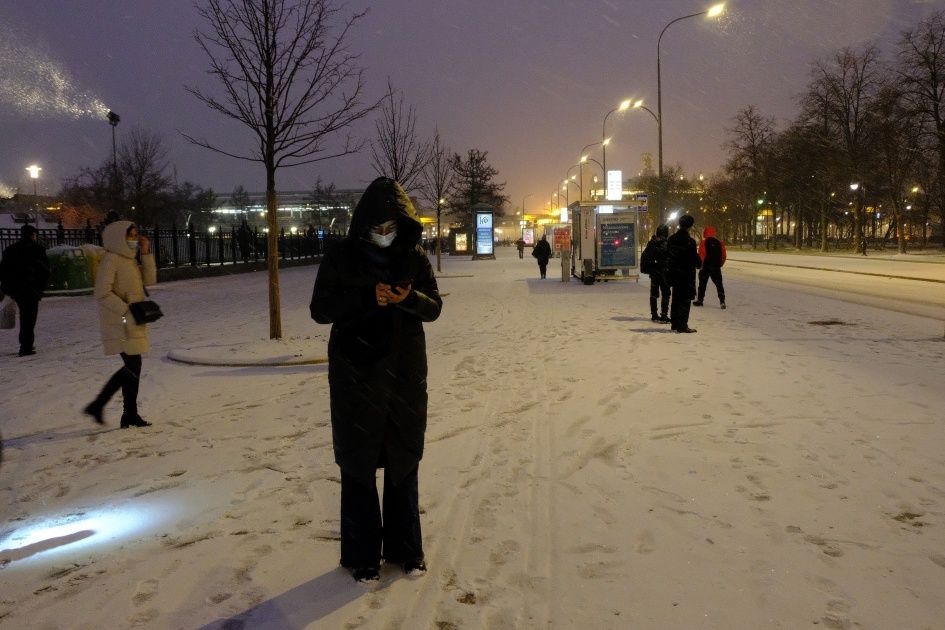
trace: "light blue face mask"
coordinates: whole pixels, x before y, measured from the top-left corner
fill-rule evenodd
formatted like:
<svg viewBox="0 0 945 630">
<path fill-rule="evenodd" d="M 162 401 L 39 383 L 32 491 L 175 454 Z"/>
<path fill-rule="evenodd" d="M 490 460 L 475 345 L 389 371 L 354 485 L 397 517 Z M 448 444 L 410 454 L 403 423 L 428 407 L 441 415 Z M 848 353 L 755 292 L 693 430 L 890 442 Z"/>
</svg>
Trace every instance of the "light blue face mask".
<svg viewBox="0 0 945 630">
<path fill-rule="evenodd" d="M 139 245 L 139 241 L 135 240 L 131 241 L 126 241 L 127 244 L 130 249 L 134 251 L 137 250 Z"/>
<path fill-rule="evenodd" d="M 394 230 L 385 235 L 381 235 L 373 232 L 370 233 L 370 238 L 378 247 L 383 248 L 389 247 L 397 236 L 396 230 Z"/>
</svg>

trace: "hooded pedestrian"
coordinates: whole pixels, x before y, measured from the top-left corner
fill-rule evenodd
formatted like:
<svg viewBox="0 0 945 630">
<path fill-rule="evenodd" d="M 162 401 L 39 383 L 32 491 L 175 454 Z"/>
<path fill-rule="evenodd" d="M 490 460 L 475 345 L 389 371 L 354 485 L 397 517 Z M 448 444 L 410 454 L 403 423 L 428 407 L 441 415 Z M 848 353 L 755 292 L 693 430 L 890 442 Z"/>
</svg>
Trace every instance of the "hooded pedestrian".
<svg viewBox="0 0 945 630">
<path fill-rule="evenodd" d="M 0 261 L 0 291 L 8 295 L 15 301 L 20 312 L 19 351 L 18 356 L 23 357 L 35 354 L 35 325 L 38 318 L 38 308 L 50 276 L 50 268 L 45 249 L 38 242 L 38 231 L 34 226 L 27 224 L 22 227 L 20 240 L 6 248 Z"/>
<path fill-rule="evenodd" d="M 423 453 L 427 414 L 427 359 L 423 323 L 438 319 L 442 305 L 432 267 L 420 244 L 422 226 L 412 203 L 397 181 L 382 176 L 368 186 L 354 211 L 347 238 L 329 248 L 319 268 L 310 307 L 312 319 L 321 324 L 332 324 L 328 348 L 331 419 L 335 460 L 341 470 L 341 564 L 360 582 L 378 580 L 380 563 L 399 564 L 407 575 L 426 572 L 419 517 L 418 468 Z M 376 470 L 384 468 L 383 508 L 377 493 Z"/>
<path fill-rule="evenodd" d="M 641 272 L 648 274 L 651 280 L 650 297 L 651 321 L 661 323 L 670 323 L 668 312 L 670 300 L 670 287 L 666 278 L 666 266 L 668 254 L 667 243 L 669 231 L 667 225 L 661 224 L 656 228 L 656 233 L 650 240 L 641 255 Z M 658 302 L 660 306 L 659 314 L 657 310 Z"/>
<path fill-rule="evenodd" d="M 717 290 L 721 310 L 726 308 L 721 269 L 725 262 L 727 255 L 724 243 L 715 237 L 714 227 L 708 225 L 703 232 L 703 239 L 699 246 L 699 254 L 702 261 L 702 265 L 698 274 L 698 287 L 697 298 L 693 305 L 703 307 L 708 279 L 711 278 Z"/>
<path fill-rule="evenodd" d="M 106 253 L 99 266 L 93 295 L 99 306 L 99 320 L 105 356 L 119 354 L 124 364 L 108 381 L 96 399 L 84 409 L 84 413 L 93 417 L 96 422 L 104 424 L 103 411 L 110 398 L 121 388 L 123 397 L 123 412 L 120 423 L 121 428 L 151 426 L 138 413 L 137 402 L 143 355 L 149 352 L 147 324 L 137 324 L 128 305 L 145 300 L 145 287 L 157 284 L 156 267 L 148 239 L 138 233 L 135 224 L 129 221 L 115 221 L 104 228 L 102 237 Z"/>
<path fill-rule="evenodd" d="M 670 315 L 672 329 L 678 333 L 693 333 L 697 331 L 688 326 L 689 314 L 692 301 L 696 295 L 696 271 L 701 267 L 702 261 L 698 254 L 695 240 L 688 234 L 694 223 L 694 218 L 688 214 L 680 217 L 678 231 L 668 238 L 667 243 L 668 248 L 667 271 L 672 291 Z"/>
<path fill-rule="evenodd" d="M 546 271 L 548 263 L 552 253 L 550 244 L 549 244 L 545 235 L 542 235 L 540 240 L 533 249 L 532 255 L 537 260 L 540 272 L 540 276 L 542 279 L 546 278 Z"/>
</svg>

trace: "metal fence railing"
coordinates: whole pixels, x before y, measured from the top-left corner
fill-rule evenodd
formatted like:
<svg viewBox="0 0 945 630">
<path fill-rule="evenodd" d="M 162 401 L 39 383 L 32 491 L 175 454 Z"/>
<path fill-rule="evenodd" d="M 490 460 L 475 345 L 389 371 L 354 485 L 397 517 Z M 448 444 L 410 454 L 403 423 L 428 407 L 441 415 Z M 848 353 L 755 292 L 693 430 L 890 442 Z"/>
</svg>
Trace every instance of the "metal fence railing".
<svg viewBox="0 0 945 630">
<path fill-rule="evenodd" d="M 149 238 L 158 268 L 234 264 L 265 260 L 267 255 L 266 233 L 255 229 L 241 232 L 235 228 L 213 227 L 205 230 L 181 229 L 174 226 L 170 229 L 150 228 L 140 229 L 141 233 Z M 328 241 L 344 238 L 341 234 L 324 233 L 320 238 L 314 230 L 294 233 L 281 230 L 278 239 L 279 257 L 285 259 L 319 257 Z M 101 233 L 99 229 L 89 226 L 82 229 L 70 229 L 60 228 L 39 230 L 39 242 L 48 249 L 58 245 L 80 247 L 86 244 L 101 245 Z M 20 239 L 20 229 L 2 228 L 0 232 L 0 258 L 4 249 Z"/>
</svg>

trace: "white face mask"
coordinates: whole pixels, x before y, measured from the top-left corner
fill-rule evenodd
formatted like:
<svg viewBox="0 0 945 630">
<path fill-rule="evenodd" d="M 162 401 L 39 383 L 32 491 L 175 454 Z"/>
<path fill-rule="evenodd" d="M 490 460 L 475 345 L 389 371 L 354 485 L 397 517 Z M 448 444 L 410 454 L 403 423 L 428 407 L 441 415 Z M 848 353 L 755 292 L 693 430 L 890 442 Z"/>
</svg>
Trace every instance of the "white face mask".
<svg viewBox="0 0 945 630">
<path fill-rule="evenodd" d="M 133 240 L 129 241 L 125 241 L 130 249 L 134 251 L 138 249 L 139 243 L 137 240 Z"/>
<path fill-rule="evenodd" d="M 396 230 L 394 230 L 385 235 L 381 235 L 373 232 L 370 233 L 370 238 L 378 247 L 383 248 L 389 247 L 397 236 Z"/>
</svg>

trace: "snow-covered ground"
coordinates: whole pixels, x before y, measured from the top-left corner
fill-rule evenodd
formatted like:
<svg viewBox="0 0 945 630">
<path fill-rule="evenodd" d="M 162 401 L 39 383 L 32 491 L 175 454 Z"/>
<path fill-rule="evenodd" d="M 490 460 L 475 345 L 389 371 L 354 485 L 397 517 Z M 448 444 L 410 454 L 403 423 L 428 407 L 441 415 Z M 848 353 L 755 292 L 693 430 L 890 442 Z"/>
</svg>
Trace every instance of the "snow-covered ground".
<svg viewBox="0 0 945 630">
<path fill-rule="evenodd" d="M 430 422 L 419 482 L 429 574 L 414 580 L 387 566 L 377 588 L 364 588 L 337 567 L 339 484 L 331 452 L 326 366 L 204 367 L 176 364 L 164 358 L 170 350 L 262 341 L 269 334 L 264 273 L 163 284 L 151 292 L 167 316 L 151 327 L 152 353 L 145 358 L 140 407 L 153 428 L 118 430 L 119 398 L 107 410 L 108 429 L 100 430 L 79 413 L 119 363 L 101 355 L 92 298 L 56 298 L 42 301 L 35 357 L 17 359 L 15 331 L 2 331 L 0 423 L 6 444 L 0 482 L 0 582 L 0 628 L 336 629 L 563 628 L 942 628 L 945 615 L 945 413 L 943 309 L 928 303 L 926 317 L 858 303 L 866 297 L 759 276 L 744 263 L 725 266 L 729 310 L 719 310 L 711 283 L 705 308 L 692 310 L 693 335 L 676 335 L 648 320 L 648 282 L 581 284 L 539 279 L 534 260 L 500 248 L 498 261 L 445 260 L 439 286 L 446 296 L 441 320 L 426 326 L 430 359 Z M 307 317 L 314 267 L 282 272 L 285 354 L 318 352 L 329 332 Z"/>
</svg>

